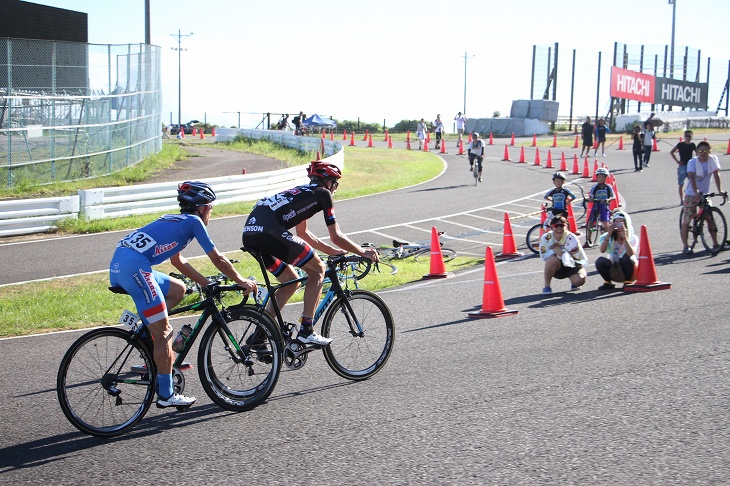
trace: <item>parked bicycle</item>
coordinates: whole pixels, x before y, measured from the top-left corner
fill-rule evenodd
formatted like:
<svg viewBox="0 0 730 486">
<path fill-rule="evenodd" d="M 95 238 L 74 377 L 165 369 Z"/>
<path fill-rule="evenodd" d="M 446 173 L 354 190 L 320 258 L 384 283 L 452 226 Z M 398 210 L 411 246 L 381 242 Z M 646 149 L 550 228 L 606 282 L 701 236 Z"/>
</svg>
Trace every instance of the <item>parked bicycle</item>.
<svg viewBox="0 0 730 486">
<path fill-rule="evenodd" d="M 541 220 L 544 222 L 533 225 L 528 231 L 526 235 L 526 242 L 527 248 L 535 254 L 539 254 L 539 243 L 542 235 L 550 230 L 549 224 L 552 217 L 551 207 L 550 209 L 545 202 L 541 206 Z"/>
<path fill-rule="evenodd" d="M 392 351 L 395 338 L 395 329 L 392 315 L 386 303 L 374 293 L 360 289 L 351 290 L 347 287 L 348 279 L 344 279 L 345 288 L 338 276 L 348 261 L 348 256 L 332 256 L 327 259 L 325 275 L 332 283 L 315 311 L 314 324 L 321 320 L 321 336 L 334 339 L 328 346 L 306 345 L 296 340 L 297 324 L 285 322 L 274 294 L 281 288 L 306 282 L 306 276 L 272 286 L 260 252 L 243 247 L 243 251 L 250 253 L 259 262 L 267 291 L 261 300 L 247 304 L 241 309 L 231 309 L 231 318 L 236 319 L 239 311 L 248 316 L 253 313 L 276 329 L 279 347 L 283 350 L 283 364 L 296 371 L 306 364 L 309 353 L 321 349 L 327 362 L 333 371 L 344 378 L 357 381 L 367 379 L 379 371 L 386 363 Z M 265 310 L 269 300 L 272 300 L 273 316 Z M 258 345 L 257 337 L 253 335 L 248 343 L 253 346 Z"/>
<path fill-rule="evenodd" d="M 398 260 L 413 257 L 414 261 L 422 263 L 430 261 L 431 246 L 428 245 L 404 242 L 393 240 L 393 247 L 377 248 L 380 255 L 381 262 L 388 262 L 394 260 Z M 443 242 L 439 241 L 444 262 L 450 261 L 458 255 L 455 250 L 443 247 Z M 442 236 L 446 232 L 438 232 L 438 237 Z M 371 242 L 362 246 L 374 246 Z"/>
<path fill-rule="evenodd" d="M 586 219 L 585 232 L 586 231 L 584 248 L 591 248 L 600 238 L 605 231 L 603 224 L 600 220 L 600 209 L 607 206 L 608 202 L 604 200 L 595 200 L 593 203 Z M 584 199 L 584 204 L 588 204 L 587 199 Z"/>
<path fill-rule="evenodd" d="M 710 201 L 714 197 L 722 197 L 724 201 L 720 204 L 723 205 L 727 202 L 728 196 L 727 192 L 717 193 L 702 194 L 702 198 L 697 207 L 697 211 L 690 222 L 689 229 L 688 248 L 693 250 L 699 238 L 708 253 L 715 255 L 724 249 L 728 235 L 726 219 L 724 215 L 720 209 L 712 206 Z M 684 207 L 680 212 L 679 224 L 681 233 L 684 211 Z"/>
<path fill-rule="evenodd" d="M 157 369 L 153 358 L 151 337 L 137 315 L 125 310 L 119 321 L 129 328 L 108 327 L 92 330 L 75 341 L 62 359 L 57 377 L 57 396 L 64 414 L 71 423 L 81 431 L 95 436 L 108 437 L 120 435 L 142 420 L 154 400 Z M 182 393 L 185 387 L 185 377 L 181 370 L 185 359 L 197 338 L 203 333 L 198 350 L 198 372 L 201 384 L 212 401 L 226 410 L 243 411 L 251 409 L 264 401 L 274 389 L 280 373 L 282 352 L 278 328 L 254 310 L 244 305 L 246 298 L 237 305 L 226 308 L 221 302 L 224 294 L 243 290 L 237 285 L 223 286 L 216 282 L 203 289 L 205 297 L 203 301 L 171 310 L 170 316 L 195 309 L 203 312 L 194 327 L 187 326 L 190 332 L 173 364 L 173 382 L 176 393 Z M 246 340 L 255 332 L 259 337 L 257 346 L 246 345 Z M 110 287 L 114 293 L 127 293 L 119 287 Z"/>
</svg>

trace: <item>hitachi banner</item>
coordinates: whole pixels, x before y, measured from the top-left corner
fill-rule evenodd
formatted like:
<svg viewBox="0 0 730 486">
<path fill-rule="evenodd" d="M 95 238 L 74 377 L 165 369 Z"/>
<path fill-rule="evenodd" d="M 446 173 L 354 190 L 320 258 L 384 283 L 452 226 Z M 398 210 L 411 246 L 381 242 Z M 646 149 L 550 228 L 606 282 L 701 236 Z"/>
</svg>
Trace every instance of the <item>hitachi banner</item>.
<svg viewBox="0 0 730 486">
<path fill-rule="evenodd" d="M 613 66 L 611 70 L 611 82 L 610 93 L 612 97 L 651 103 L 692 108 L 707 109 L 708 84 L 670 79 L 658 77 L 620 68 Z"/>
<path fill-rule="evenodd" d="M 655 91 L 655 104 L 662 104 L 692 108 L 707 109 L 708 87 L 708 83 L 700 83 L 657 77 Z"/>
</svg>

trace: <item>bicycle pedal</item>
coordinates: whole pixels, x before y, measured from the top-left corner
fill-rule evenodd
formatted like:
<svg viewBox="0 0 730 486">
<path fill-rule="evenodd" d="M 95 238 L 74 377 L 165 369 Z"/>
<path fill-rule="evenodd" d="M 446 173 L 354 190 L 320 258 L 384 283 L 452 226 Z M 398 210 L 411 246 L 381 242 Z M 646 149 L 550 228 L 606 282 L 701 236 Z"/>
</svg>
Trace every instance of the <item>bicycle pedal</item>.
<svg viewBox="0 0 730 486">
<path fill-rule="evenodd" d="M 181 371 L 187 371 L 192 369 L 193 367 L 193 365 L 192 364 L 188 362 L 184 362 L 177 368 Z"/>
</svg>

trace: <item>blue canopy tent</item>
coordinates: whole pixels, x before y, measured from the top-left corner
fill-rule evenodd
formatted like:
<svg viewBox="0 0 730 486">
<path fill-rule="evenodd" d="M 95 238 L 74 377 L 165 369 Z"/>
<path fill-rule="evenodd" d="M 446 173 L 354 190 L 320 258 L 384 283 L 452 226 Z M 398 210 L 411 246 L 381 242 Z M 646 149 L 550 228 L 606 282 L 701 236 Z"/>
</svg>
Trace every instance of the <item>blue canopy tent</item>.
<svg viewBox="0 0 730 486">
<path fill-rule="evenodd" d="M 318 128 L 336 128 L 336 122 L 330 119 L 323 118 L 316 114 L 315 114 L 303 120 L 303 125 L 307 127 Z"/>
</svg>

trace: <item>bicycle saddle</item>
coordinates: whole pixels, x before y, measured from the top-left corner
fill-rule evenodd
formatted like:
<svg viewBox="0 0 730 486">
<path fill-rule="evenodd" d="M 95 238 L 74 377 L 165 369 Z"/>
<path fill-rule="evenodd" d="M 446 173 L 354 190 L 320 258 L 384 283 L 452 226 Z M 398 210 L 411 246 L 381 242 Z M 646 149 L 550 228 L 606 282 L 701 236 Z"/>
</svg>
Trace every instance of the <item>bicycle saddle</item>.
<svg viewBox="0 0 730 486">
<path fill-rule="evenodd" d="M 409 244 L 408 242 L 400 242 L 396 240 L 393 240 L 393 246 L 396 248 L 406 245 L 410 245 Z"/>
</svg>

